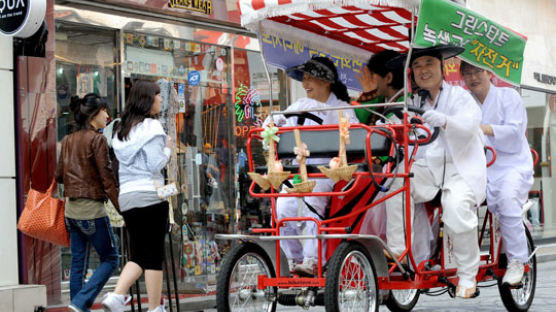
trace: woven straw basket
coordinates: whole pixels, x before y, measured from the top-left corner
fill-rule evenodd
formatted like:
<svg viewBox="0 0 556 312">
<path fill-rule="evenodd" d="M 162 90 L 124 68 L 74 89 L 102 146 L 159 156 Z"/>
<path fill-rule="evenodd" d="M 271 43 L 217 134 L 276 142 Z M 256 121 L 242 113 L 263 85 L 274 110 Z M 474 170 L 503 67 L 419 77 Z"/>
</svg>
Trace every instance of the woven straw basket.
<svg viewBox="0 0 556 312">
<path fill-rule="evenodd" d="M 271 185 L 267 178 L 267 177 L 264 176 L 254 172 L 248 172 L 249 177 L 260 187 L 265 191 L 269 189 Z"/>
<path fill-rule="evenodd" d="M 291 171 L 276 172 L 272 171 L 268 173 L 267 178 L 271 185 L 277 190 L 278 190 L 282 183 L 284 181 L 289 178 L 290 172 Z"/>
<path fill-rule="evenodd" d="M 293 184 L 293 188 L 286 188 L 287 193 L 311 193 L 316 184 L 316 181 L 312 180 L 311 181 L 301 182 L 302 183 Z"/>
<path fill-rule="evenodd" d="M 352 177 L 358 166 L 356 165 L 350 165 L 348 166 L 342 166 L 337 168 L 331 169 L 324 166 L 318 166 L 318 169 L 329 178 L 335 182 L 337 182 L 341 180 L 349 181 Z"/>
</svg>

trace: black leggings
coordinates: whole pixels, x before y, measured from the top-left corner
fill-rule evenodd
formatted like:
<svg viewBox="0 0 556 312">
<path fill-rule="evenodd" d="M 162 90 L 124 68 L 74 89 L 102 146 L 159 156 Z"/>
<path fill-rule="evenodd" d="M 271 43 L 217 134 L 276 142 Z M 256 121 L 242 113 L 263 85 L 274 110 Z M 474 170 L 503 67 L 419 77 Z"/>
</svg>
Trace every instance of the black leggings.
<svg viewBox="0 0 556 312">
<path fill-rule="evenodd" d="M 143 270 L 162 270 L 162 265 L 164 257 L 164 245 L 165 237 L 168 227 L 168 213 L 169 205 L 167 201 L 146 207 L 134 208 L 122 213 L 129 236 L 130 254 L 130 261 L 137 263 Z"/>
</svg>

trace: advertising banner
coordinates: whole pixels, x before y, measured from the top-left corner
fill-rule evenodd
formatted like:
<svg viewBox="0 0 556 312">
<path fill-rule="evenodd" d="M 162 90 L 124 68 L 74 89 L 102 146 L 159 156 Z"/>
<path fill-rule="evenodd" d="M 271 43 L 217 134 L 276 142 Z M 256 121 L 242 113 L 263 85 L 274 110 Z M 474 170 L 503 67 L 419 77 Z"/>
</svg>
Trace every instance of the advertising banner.
<svg viewBox="0 0 556 312">
<path fill-rule="evenodd" d="M 330 58 L 334 63 L 338 71 L 339 79 L 350 89 L 361 91 L 362 89 L 358 81 L 355 76 L 365 64 L 366 60 L 358 60 L 340 55 L 333 55 L 313 49 L 308 48 L 296 41 L 286 40 L 276 36 L 263 33 L 261 37 L 263 45 L 263 51 L 266 62 L 279 68 L 283 69 L 302 64 L 314 56 L 324 56 Z"/>
<path fill-rule="evenodd" d="M 526 38 L 459 5 L 445 0 L 423 0 L 421 4 L 415 40 L 415 45 L 419 47 L 428 47 L 443 44 L 450 44 L 464 47 L 465 51 L 459 57 L 484 69 L 491 71 L 501 79 L 515 85 L 519 85 L 521 81 L 521 75 L 523 67 L 523 55 L 525 48 Z"/>
</svg>

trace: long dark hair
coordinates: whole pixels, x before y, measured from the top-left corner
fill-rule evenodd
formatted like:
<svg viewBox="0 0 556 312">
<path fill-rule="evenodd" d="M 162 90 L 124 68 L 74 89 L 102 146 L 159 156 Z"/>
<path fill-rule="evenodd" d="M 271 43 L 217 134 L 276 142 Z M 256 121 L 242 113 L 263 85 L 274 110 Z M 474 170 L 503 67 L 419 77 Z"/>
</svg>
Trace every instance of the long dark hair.
<svg viewBox="0 0 556 312">
<path fill-rule="evenodd" d="M 74 115 L 75 124 L 76 130 L 86 129 L 90 127 L 89 123 L 102 109 L 106 109 L 107 105 L 106 102 L 101 99 L 101 97 L 94 93 L 88 93 L 82 98 L 75 95 L 71 97 L 70 102 L 70 109 Z"/>
<path fill-rule="evenodd" d="M 392 80 L 389 84 L 393 89 L 398 90 L 403 88 L 404 81 L 403 68 L 404 67 L 390 68 L 387 65 L 388 61 L 397 57 L 401 54 L 400 53 L 392 50 L 384 50 L 370 57 L 369 61 L 367 62 L 367 66 L 371 72 L 375 73 L 379 75 L 384 78 L 390 71 L 393 75 Z"/>
<path fill-rule="evenodd" d="M 127 100 L 125 109 L 123 113 L 121 122 L 119 126 L 118 139 L 122 141 L 127 140 L 130 132 L 133 127 L 141 122 L 146 118 L 153 117 L 158 117 L 156 116 L 152 116 L 150 112 L 156 95 L 161 93 L 159 85 L 150 81 L 138 80 L 134 82 Z"/>
<path fill-rule="evenodd" d="M 348 103 L 350 102 L 350 98 L 348 94 L 347 87 L 339 80 L 339 76 L 336 68 L 332 60 L 326 57 L 313 57 L 312 59 L 321 63 L 330 69 L 334 74 L 335 82 L 331 84 L 331 92 L 340 100 L 344 101 Z"/>
</svg>

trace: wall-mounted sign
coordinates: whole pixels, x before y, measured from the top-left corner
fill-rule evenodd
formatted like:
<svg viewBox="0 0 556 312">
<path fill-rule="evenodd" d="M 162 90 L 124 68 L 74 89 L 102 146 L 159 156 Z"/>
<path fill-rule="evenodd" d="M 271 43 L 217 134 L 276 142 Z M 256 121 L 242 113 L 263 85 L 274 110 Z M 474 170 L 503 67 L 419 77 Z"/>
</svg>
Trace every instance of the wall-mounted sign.
<svg viewBox="0 0 556 312">
<path fill-rule="evenodd" d="M 171 8 L 175 8 L 188 10 L 198 12 L 209 15 L 213 14 L 212 13 L 212 0 L 169 0 L 167 5 Z"/>
<path fill-rule="evenodd" d="M 46 0 L 0 0 L 0 33 L 5 35 L 26 38 L 34 34 L 41 26 L 45 16 L 46 8 Z"/>
<path fill-rule="evenodd" d="M 541 83 L 549 85 L 556 85 L 556 77 L 547 74 L 543 74 L 536 72 L 533 73 L 535 80 Z"/>
<path fill-rule="evenodd" d="M 199 72 L 197 71 L 190 71 L 188 74 L 188 81 L 189 85 L 194 86 L 195 86 L 199 85 L 201 78 L 201 76 Z"/>
</svg>

